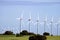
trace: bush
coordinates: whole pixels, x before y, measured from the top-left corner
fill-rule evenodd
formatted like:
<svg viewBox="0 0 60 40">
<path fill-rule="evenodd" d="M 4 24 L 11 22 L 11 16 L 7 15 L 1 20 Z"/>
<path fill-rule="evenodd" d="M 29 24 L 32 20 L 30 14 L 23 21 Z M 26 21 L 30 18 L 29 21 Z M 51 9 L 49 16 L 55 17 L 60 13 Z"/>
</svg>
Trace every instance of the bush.
<svg viewBox="0 0 60 40">
<path fill-rule="evenodd" d="M 29 40 L 36 40 L 35 37 L 36 36 L 31 36 L 30 35 Z"/>
<path fill-rule="evenodd" d="M 21 35 L 17 33 L 16 36 L 17 37 L 19 37 Z"/>
<path fill-rule="evenodd" d="M 5 31 L 7 32 L 3 33 L 3 35 L 14 35 L 13 32 L 9 31 Z"/>
<path fill-rule="evenodd" d="M 22 30 L 24 31 L 20 32 L 20 35 L 28 35 L 28 32 L 26 30 Z"/>
<path fill-rule="evenodd" d="M 36 36 L 31 36 L 30 35 L 29 40 L 46 40 L 46 36 L 38 35 L 34 35 Z"/>
<path fill-rule="evenodd" d="M 37 35 L 31 32 L 29 32 L 25 30 L 24 29 L 21 33 L 20 31 L 20 35 Z"/>
<path fill-rule="evenodd" d="M 47 32 L 44 32 L 43 35 L 45 36 L 49 36 L 51 34 Z"/>
<path fill-rule="evenodd" d="M 50 35 L 53 36 L 53 34 Z"/>
<path fill-rule="evenodd" d="M 30 32 L 30 33 L 27 34 L 29 35 L 37 35 L 35 34 Z"/>
</svg>

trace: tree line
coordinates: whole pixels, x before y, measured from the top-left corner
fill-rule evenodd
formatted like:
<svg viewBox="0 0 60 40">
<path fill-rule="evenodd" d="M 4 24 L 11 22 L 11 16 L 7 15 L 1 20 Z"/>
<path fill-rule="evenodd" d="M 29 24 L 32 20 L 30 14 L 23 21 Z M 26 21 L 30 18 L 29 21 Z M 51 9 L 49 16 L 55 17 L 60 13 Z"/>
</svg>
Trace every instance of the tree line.
<svg viewBox="0 0 60 40">
<path fill-rule="evenodd" d="M 50 33 L 46 32 L 43 33 L 43 35 L 37 34 L 30 32 L 26 31 L 28 30 L 23 30 L 22 32 L 14 34 L 12 31 L 6 31 L 2 34 L 0 34 L 1 35 L 15 35 L 17 37 L 25 36 L 26 35 L 30 35 L 29 40 L 46 40 L 48 38 L 45 36 L 50 36 Z M 53 36 L 52 34 L 51 36 Z"/>
</svg>

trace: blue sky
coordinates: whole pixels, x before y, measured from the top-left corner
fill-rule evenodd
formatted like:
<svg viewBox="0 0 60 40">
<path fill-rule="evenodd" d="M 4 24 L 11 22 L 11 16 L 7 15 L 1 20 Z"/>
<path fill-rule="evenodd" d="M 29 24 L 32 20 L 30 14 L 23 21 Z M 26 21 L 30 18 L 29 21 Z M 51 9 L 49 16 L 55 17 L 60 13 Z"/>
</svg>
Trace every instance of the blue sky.
<svg viewBox="0 0 60 40">
<path fill-rule="evenodd" d="M 39 14 L 40 23 L 43 22 L 45 16 L 46 17 L 47 15 L 48 19 L 47 24 L 51 21 L 51 18 L 53 15 L 54 19 L 54 23 L 58 22 L 58 20 L 60 17 L 60 1 L 58 0 L 0 0 L 0 33 L 2 33 L 6 31 L 6 30 L 10 30 L 14 32 L 15 33 L 19 33 L 19 20 L 15 19 L 21 16 L 22 13 L 23 15 L 22 27 L 22 31 L 24 29 L 28 30 L 28 20 L 31 12 L 32 22 L 35 22 L 31 24 L 31 32 L 35 32 L 36 34 L 36 23 L 35 25 L 36 21 L 36 20 Z M 39 23 L 39 34 L 42 34 L 44 29 L 44 28 L 43 24 L 40 25 Z M 53 33 L 55 36 L 57 32 L 56 31 L 57 29 L 55 23 L 53 26 Z M 46 29 L 47 27 L 46 31 L 49 32 L 50 32 L 50 25 L 46 25 L 47 26 Z M 59 30 L 59 34 L 60 36 L 60 32 Z M 60 30 L 60 25 L 59 28 Z M 34 28 L 34 29 L 33 30 L 33 28 Z"/>
<path fill-rule="evenodd" d="M 60 0 L 0 0 L 3 1 L 28 1 L 39 2 L 60 2 Z"/>
</svg>

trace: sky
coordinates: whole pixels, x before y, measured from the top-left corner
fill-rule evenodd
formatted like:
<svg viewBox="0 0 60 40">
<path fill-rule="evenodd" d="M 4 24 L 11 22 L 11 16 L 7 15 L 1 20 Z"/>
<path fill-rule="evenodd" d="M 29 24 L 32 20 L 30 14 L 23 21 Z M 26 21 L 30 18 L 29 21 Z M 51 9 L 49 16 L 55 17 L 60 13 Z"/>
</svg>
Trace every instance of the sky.
<svg viewBox="0 0 60 40">
<path fill-rule="evenodd" d="M 42 34 L 44 31 L 44 26 L 43 22 L 45 17 L 47 16 L 47 21 L 46 28 L 46 32 L 47 32 L 51 33 L 50 26 L 51 17 L 53 17 L 53 21 L 54 19 L 53 23 L 52 27 L 53 25 L 52 29 L 54 29 L 52 31 L 54 35 L 57 35 L 57 25 L 54 23 L 57 23 L 59 21 L 60 15 L 60 0 L 0 0 L 0 33 L 3 33 L 8 30 L 11 31 L 13 31 L 15 33 L 19 33 L 20 25 L 19 27 L 20 23 L 18 19 L 15 19 L 21 17 L 22 13 L 23 15 L 22 26 L 22 30 L 28 30 L 29 26 L 28 28 L 29 25 L 27 24 L 29 23 L 28 20 L 31 14 L 31 32 L 37 33 L 36 32 L 36 27 L 37 29 L 36 21 L 38 18 L 39 15 L 39 27 L 38 31 L 39 29 L 39 34 Z M 58 29 L 59 31 L 58 30 L 59 33 L 58 34 L 60 35 L 60 24 Z M 34 28 L 34 29 L 33 30 L 33 28 Z"/>
<path fill-rule="evenodd" d="M 38 2 L 60 2 L 60 0 L 0 0 L 3 1 L 27 1 Z"/>
</svg>

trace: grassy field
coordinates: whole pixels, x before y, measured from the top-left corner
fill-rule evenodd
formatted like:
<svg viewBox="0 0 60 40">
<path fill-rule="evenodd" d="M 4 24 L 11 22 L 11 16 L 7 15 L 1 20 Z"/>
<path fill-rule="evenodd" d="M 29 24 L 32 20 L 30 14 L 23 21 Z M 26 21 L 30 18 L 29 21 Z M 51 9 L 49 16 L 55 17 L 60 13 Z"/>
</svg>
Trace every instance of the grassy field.
<svg viewBox="0 0 60 40">
<path fill-rule="evenodd" d="M 60 36 L 47 36 L 47 40 L 60 40 Z"/>
<path fill-rule="evenodd" d="M 16 37 L 13 35 L 7 36 L 9 35 L 3 35 L 5 36 L 1 35 L 0 36 L 0 40 L 28 40 L 29 38 L 29 36 L 17 37 Z M 47 40 L 60 40 L 60 36 L 47 36 Z"/>
</svg>

